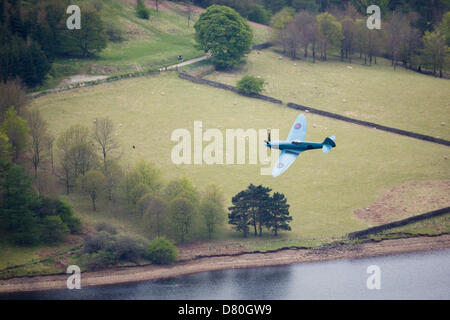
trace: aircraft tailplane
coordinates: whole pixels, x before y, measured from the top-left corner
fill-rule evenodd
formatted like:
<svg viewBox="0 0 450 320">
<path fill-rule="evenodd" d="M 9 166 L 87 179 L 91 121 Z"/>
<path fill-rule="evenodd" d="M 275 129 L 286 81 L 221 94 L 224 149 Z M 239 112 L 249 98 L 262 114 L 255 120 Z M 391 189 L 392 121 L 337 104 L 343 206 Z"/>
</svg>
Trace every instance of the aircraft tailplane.
<svg viewBox="0 0 450 320">
<path fill-rule="evenodd" d="M 322 150 L 325 154 L 329 153 L 332 148 L 337 146 L 336 145 L 335 142 L 334 143 L 335 137 L 333 136 L 329 136 L 331 137 L 328 137 L 324 140 Z"/>
</svg>

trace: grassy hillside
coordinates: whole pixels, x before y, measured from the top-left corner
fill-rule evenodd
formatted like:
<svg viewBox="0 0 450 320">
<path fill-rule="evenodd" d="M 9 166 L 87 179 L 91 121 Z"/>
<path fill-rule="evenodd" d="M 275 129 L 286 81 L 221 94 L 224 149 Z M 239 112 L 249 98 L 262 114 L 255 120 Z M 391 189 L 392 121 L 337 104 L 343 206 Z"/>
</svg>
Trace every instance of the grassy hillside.
<svg viewBox="0 0 450 320">
<path fill-rule="evenodd" d="M 265 94 L 281 99 L 285 102 L 293 102 L 363 120 L 434 136 L 450 140 L 450 80 L 436 78 L 400 68 L 395 71 L 386 60 L 378 59 L 378 64 L 370 67 L 362 65 L 360 61 L 355 59 L 352 65 L 338 61 L 316 62 L 300 60 L 293 61 L 285 57 L 281 58 L 280 54 L 272 50 L 264 50 L 259 53 L 253 51 L 249 56 L 247 64 L 240 70 L 236 72 L 216 72 L 207 76 L 208 79 L 234 85 L 245 74 L 260 76 L 266 80 L 267 84 Z"/>
<path fill-rule="evenodd" d="M 268 185 L 276 191 L 285 193 L 291 205 L 291 213 L 294 218 L 293 231 L 287 236 L 297 238 L 329 238 L 343 235 L 348 232 L 367 227 L 369 223 L 354 214 L 354 210 L 371 204 L 381 195 L 394 186 L 412 181 L 437 180 L 450 179 L 449 148 L 321 117 L 307 114 L 309 126 L 307 140 L 322 141 L 324 137 L 332 134 L 336 135 L 337 148 L 327 155 L 314 151 L 302 154 L 287 173 L 276 179 L 269 176 L 261 176 L 259 165 L 174 165 L 171 161 L 171 151 L 175 143 L 170 141 L 171 132 L 178 128 L 186 128 L 192 132 L 194 119 L 203 121 L 203 128 L 218 128 L 225 134 L 225 128 L 280 128 L 281 137 L 287 135 L 292 121 L 298 114 L 295 110 L 240 96 L 224 91 L 194 84 L 180 79 L 173 72 L 158 76 L 128 80 L 51 95 L 35 100 L 32 107 L 40 109 L 55 135 L 75 123 L 90 124 L 97 117 L 108 115 L 118 126 L 117 136 L 122 146 L 124 163 L 132 163 L 139 158 L 153 161 L 168 178 L 189 176 L 199 188 L 213 181 L 224 189 L 227 199 L 251 183 Z M 88 201 L 83 204 L 75 200 L 75 208 L 84 215 L 92 215 Z"/>
<path fill-rule="evenodd" d="M 193 25 L 200 15 L 200 10 L 194 9 L 189 27 L 187 18 L 184 14 L 182 8 L 168 1 L 160 11 L 150 8 L 150 19 L 146 20 L 138 18 L 135 11 L 134 1 L 104 0 L 100 15 L 107 26 L 113 24 L 122 29 L 124 41 L 116 42 L 109 42 L 108 46 L 97 57 L 87 58 L 57 59 L 44 86 L 35 90 L 41 90 L 56 86 L 66 77 L 75 74 L 104 75 L 137 71 L 154 66 L 172 65 L 178 62 L 177 57 L 181 54 L 185 60 L 201 56 L 203 52 L 195 48 L 194 31 Z M 251 24 L 255 35 L 254 43 L 266 42 L 269 37 L 269 31 L 262 26 Z M 83 0 L 76 3 L 85 4 L 90 4 L 93 0 Z"/>
</svg>

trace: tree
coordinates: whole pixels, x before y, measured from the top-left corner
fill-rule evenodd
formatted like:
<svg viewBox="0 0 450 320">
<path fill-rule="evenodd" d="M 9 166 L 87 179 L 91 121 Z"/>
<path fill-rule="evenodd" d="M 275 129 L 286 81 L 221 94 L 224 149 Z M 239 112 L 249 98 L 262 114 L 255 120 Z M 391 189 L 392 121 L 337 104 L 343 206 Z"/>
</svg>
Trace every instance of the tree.
<svg viewBox="0 0 450 320">
<path fill-rule="evenodd" d="M 25 120 L 18 116 L 14 108 L 10 107 L 6 113 L 5 119 L 0 127 L 0 132 L 7 136 L 9 142 L 13 148 L 13 159 L 16 160 L 18 159 L 20 155 L 27 147 L 29 139 L 29 134 L 28 136 L 29 129 Z"/>
<path fill-rule="evenodd" d="M 298 33 L 299 45 L 303 46 L 304 52 L 304 58 L 306 59 L 308 56 L 308 49 L 311 44 L 312 49 L 313 58 L 315 62 L 315 50 L 318 37 L 318 33 L 317 24 L 316 18 L 310 13 L 306 11 L 301 11 L 295 18 L 294 22 Z"/>
<path fill-rule="evenodd" d="M 263 185 L 255 186 L 251 183 L 246 190 L 242 191 L 232 198 L 233 206 L 229 208 L 230 212 L 229 217 L 229 224 L 235 225 L 235 229 L 244 233 L 245 238 L 248 234 L 248 227 L 249 225 L 253 226 L 255 236 L 257 236 L 259 231 L 259 236 L 262 236 L 262 227 L 266 224 L 266 220 L 268 217 L 267 206 L 270 199 L 269 193 L 272 189 L 261 186 Z"/>
<path fill-rule="evenodd" d="M 62 53 L 68 55 L 76 55 L 86 57 L 93 55 L 103 50 L 107 45 L 107 37 L 104 25 L 99 14 L 95 9 L 86 7 L 87 8 L 83 8 L 82 21 L 82 25 L 81 29 L 69 30 L 65 29 L 63 37 L 61 40 L 62 43 L 61 48 Z"/>
<path fill-rule="evenodd" d="M 172 242 L 162 237 L 158 237 L 151 242 L 148 247 L 146 252 L 146 256 L 152 263 L 157 264 L 172 264 L 176 260 L 178 253 L 176 248 Z"/>
<path fill-rule="evenodd" d="M 91 199 L 94 212 L 96 210 L 96 201 L 101 194 L 105 188 L 105 177 L 102 172 L 95 170 L 90 170 L 82 177 L 83 181 L 84 189 Z"/>
<path fill-rule="evenodd" d="M 450 46 L 450 11 L 448 11 L 443 17 L 440 25 L 439 28 L 441 30 L 442 36 L 443 34 L 446 38 L 446 42 L 447 46 Z"/>
<path fill-rule="evenodd" d="M 187 194 L 183 194 L 178 196 L 169 203 L 169 210 L 171 218 L 173 229 L 180 242 L 183 243 L 191 232 L 191 228 L 196 215 L 197 215 L 198 210 L 195 199 Z"/>
<path fill-rule="evenodd" d="M 292 217 L 289 214 L 289 205 L 287 204 L 287 200 L 283 194 L 276 192 L 270 199 L 269 203 L 268 212 L 268 217 L 265 224 L 268 229 L 272 231 L 275 236 L 279 235 L 278 234 L 279 230 L 292 230 L 288 223 L 292 221 Z"/>
<path fill-rule="evenodd" d="M 117 161 L 112 159 L 107 161 L 107 171 L 103 170 L 105 177 L 105 190 L 109 201 L 115 201 L 117 197 L 118 191 L 124 176 L 123 170 Z"/>
<path fill-rule="evenodd" d="M 333 45 L 338 45 L 343 38 L 342 31 L 342 27 L 340 23 L 335 19 L 335 17 L 327 12 L 318 15 L 317 19 L 319 34 L 319 46 L 321 53 L 321 60 L 327 60 L 327 52 L 329 47 Z"/>
<path fill-rule="evenodd" d="M 165 229 L 168 222 L 168 215 L 167 217 L 168 209 L 167 202 L 162 198 L 158 196 L 148 193 L 141 198 L 138 203 L 139 209 L 144 219 L 146 224 L 148 224 L 151 230 L 156 233 L 157 237 L 161 237 L 166 230 Z"/>
<path fill-rule="evenodd" d="M 24 112 L 23 111 L 24 107 L 28 104 L 29 100 L 28 95 L 27 97 L 26 89 L 23 85 L 18 79 L 10 80 L 5 82 L 0 81 L 0 122 L 2 122 L 5 118 L 7 110 L 13 106 L 19 116 L 23 116 Z"/>
<path fill-rule="evenodd" d="M 423 39 L 424 47 L 422 51 L 424 64 L 431 66 L 433 70 L 433 74 L 436 75 L 438 69 L 439 71 L 439 75 L 442 79 L 443 75 L 443 71 L 448 61 L 449 48 L 446 44 L 446 39 L 444 35 L 442 35 L 439 29 L 432 32 L 426 31 Z"/>
<path fill-rule="evenodd" d="M 226 6 L 213 5 L 207 9 L 207 11 L 201 14 L 199 20 L 195 23 L 194 27 L 196 31 L 196 39 L 199 48 L 207 52 L 211 52 L 212 56 L 212 61 L 217 69 L 225 69 L 234 67 L 240 64 L 244 55 L 250 52 L 253 34 L 247 22 L 234 10 Z"/>
<path fill-rule="evenodd" d="M 136 7 L 136 13 L 139 18 L 148 20 L 150 15 L 149 9 L 147 8 L 143 2 L 143 0 L 137 0 Z"/>
<path fill-rule="evenodd" d="M 206 190 L 200 206 L 200 212 L 204 219 L 205 224 L 208 232 L 208 238 L 211 239 L 216 229 L 220 225 L 224 222 L 225 213 L 224 206 L 224 201 L 223 196 L 219 188 L 215 184 L 211 184 L 206 187 Z"/>
<path fill-rule="evenodd" d="M 239 91 L 245 94 L 260 94 L 263 89 L 265 83 L 264 79 L 260 78 L 257 78 L 249 75 L 245 75 L 237 82 L 237 87 Z"/>
<path fill-rule="evenodd" d="M 13 147 L 12 146 L 10 143 L 8 138 L 4 133 L 0 132 L 0 161 L 4 161 L 6 162 L 12 160 Z"/>
<path fill-rule="evenodd" d="M 112 121 L 108 118 L 101 118 L 95 120 L 93 128 L 93 137 L 100 147 L 103 158 L 104 170 L 107 171 L 107 155 L 111 152 L 115 150 L 119 147 L 114 136 L 114 125 Z"/>
<path fill-rule="evenodd" d="M 286 36 L 285 30 L 287 25 L 294 19 L 295 11 L 291 8 L 286 7 L 272 16 L 270 24 L 273 30 L 273 37 L 276 41 L 280 42 L 283 46 L 283 52 L 286 52 L 285 42 L 284 40 Z"/>
<path fill-rule="evenodd" d="M 155 168 L 153 164 L 142 160 L 138 161 L 134 168 L 126 174 L 125 181 L 126 196 L 128 203 L 134 211 L 137 209 L 137 203 L 141 197 L 148 193 L 155 193 L 159 190 L 161 186 L 161 182 L 160 178 L 161 174 L 160 171 Z"/>
<path fill-rule="evenodd" d="M 57 146 L 61 153 L 60 160 L 61 166 L 63 173 L 63 180 L 66 186 L 66 193 L 69 194 L 73 181 L 81 175 L 84 175 L 86 172 L 95 167 L 97 161 L 97 157 L 92 147 L 93 143 L 90 137 L 89 129 L 80 125 L 73 125 L 65 131 L 58 137 Z"/>
<path fill-rule="evenodd" d="M 33 165 L 35 178 L 37 178 L 38 168 L 42 161 L 48 153 L 47 152 L 49 135 L 47 131 L 47 123 L 41 116 L 39 110 L 32 110 L 28 116 L 28 123 L 30 128 L 29 132 L 31 137 L 31 161 Z"/>
</svg>

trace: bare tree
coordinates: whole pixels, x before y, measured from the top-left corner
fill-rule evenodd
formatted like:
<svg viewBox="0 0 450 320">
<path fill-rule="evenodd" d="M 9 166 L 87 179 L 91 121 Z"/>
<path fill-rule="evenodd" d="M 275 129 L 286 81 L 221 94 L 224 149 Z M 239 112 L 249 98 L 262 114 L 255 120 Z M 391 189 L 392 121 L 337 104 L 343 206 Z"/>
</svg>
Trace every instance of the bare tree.
<svg viewBox="0 0 450 320">
<path fill-rule="evenodd" d="M 33 165 L 34 169 L 34 174 L 36 180 L 38 171 L 39 166 L 46 155 L 48 145 L 47 140 L 48 140 L 47 123 L 41 116 L 40 112 L 38 110 L 34 110 L 29 113 L 28 117 L 29 133 L 31 137 L 31 145 L 30 143 L 31 151 L 31 161 Z"/>
<path fill-rule="evenodd" d="M 119 147 L 114 137 L 114 125 L 112 121 L 108 118 L 101 118 L 94 121 L 93 135 L 94 139 L 100 146 L 103 157 L 104 169 L 106 173 L 107 170 L 107 157 L 110 152 L 117 149 Z"/>
</svg>

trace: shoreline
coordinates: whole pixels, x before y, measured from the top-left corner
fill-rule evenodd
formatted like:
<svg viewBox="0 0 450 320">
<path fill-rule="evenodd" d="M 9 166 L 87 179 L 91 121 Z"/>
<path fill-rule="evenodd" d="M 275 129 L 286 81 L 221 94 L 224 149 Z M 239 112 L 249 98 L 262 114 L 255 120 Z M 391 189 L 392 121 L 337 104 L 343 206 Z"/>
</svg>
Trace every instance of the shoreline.
<svg viewBox="0 0 450 320">
<path fill-rule="evenodd" d="M 81 288 L 96 286 L 123 284 L 155 280 L 180 276 L 203 272 L 242 268 L 264 267 L 344 259 L 353 259 L 379 256 L 450 248 L 450 234 L 445 234 L 438 236 L 426 236 L 366 242 L 358 244 L 327 246 L 309 249 L 284 249 L 276 252 L 260 253 L 243 253 L 239 255 L 195 258 L 191 260 L 177 262 L 169 266 L 163 266 L 151 265 L 108 269 L 97 271 L 85 272 L 81 274 Z M 19 292 L 51 290 L 67 288 L 66 283 L 69 274 L 51 275 L 14 278 L 0 281 L 0 294 Z"/>
</svg>

